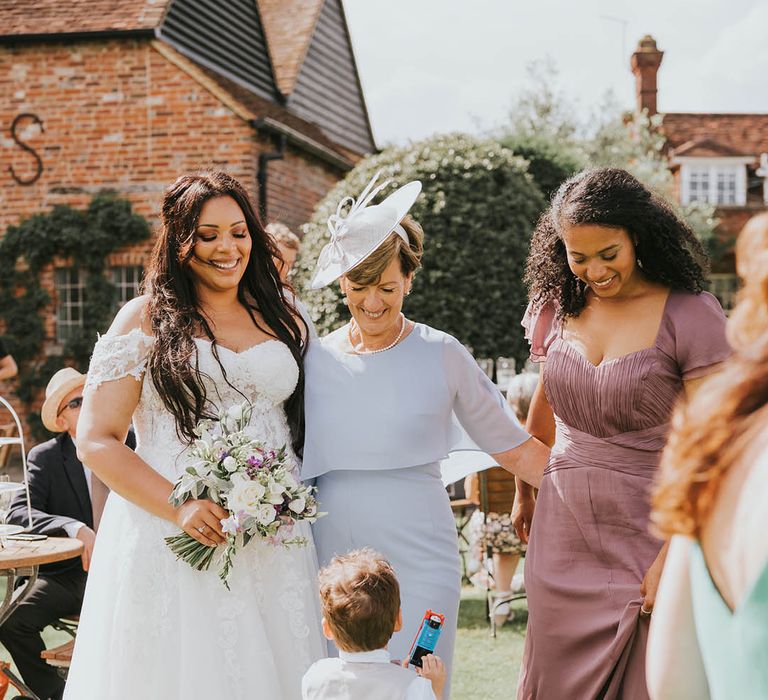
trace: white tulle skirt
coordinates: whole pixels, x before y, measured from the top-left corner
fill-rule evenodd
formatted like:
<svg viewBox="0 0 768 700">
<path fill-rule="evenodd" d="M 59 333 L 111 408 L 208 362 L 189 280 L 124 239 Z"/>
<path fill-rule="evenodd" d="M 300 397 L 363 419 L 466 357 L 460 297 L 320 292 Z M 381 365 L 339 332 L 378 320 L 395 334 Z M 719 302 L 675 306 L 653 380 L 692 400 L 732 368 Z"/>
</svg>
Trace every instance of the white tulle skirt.
<svg viewBox="0 0 768 700">
<path fill-rule="evenodd" d="M 231 592 L 226 590 L 214 570 L 199 572 L 175 559 L 162 538 L 178 531 L 173 524 L 153 516 L 112 493 L 105 510 L 94 553 L 71 668 L 64 696 L 66 700 L 132 700 L 139 697 L 167 700 L 299 699 L 302 675 L 314 661 L 325 656 L 325 642 L 321 631 L 316 579 L 317 564 L 314 546 L 285 549 L 253 542 L 238 554 L 230 579 Z M 309 527 L 303 524 L 302 533 L 311 539 Z"/>
</svg>

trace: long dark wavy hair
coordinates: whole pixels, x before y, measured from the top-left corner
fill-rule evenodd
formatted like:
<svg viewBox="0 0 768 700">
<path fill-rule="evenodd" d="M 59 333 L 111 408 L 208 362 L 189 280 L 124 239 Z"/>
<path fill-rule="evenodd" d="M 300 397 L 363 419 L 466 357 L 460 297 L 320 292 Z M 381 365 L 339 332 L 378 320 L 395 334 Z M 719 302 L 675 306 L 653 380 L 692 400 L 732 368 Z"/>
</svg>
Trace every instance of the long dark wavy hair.
<svg viewBox="0 0 768 700">
<path fill-rule="evenodd" d="M 148 367 L 154 384 L 165 406 L 174 415 L 178 437 L 189 442 L 195 439 L 194 429 L 199 419 L 216 417 L 217 412 L 209 399 L 199 366 L 195 337 L 205 337 L 211 342 L 213 353 L 228 384 L 226 372 L 220 361 L 215 335 L 200 308 L 189 263 L 194 253 L 196 230 L 203 205 L 209 200 L 218 197 L 231 197 L 242 210 L 252 243 L 249 260 L 237 291 L 237 299 L 248 311 L 255 326 L 287 345 L 299 367 L 300 375 L 296 389 L 286 402 L 285 407 L 295 451 L 300 455 L 304 433 L 303 404 L 305 338 L 307 328 L 281 283 L 272 257 L 278 254 L 272 239 L 265 231 L 243 186 L 225 172 L 212 171 L 180 176 L 166 191 L 162 205 L 162 229 L 156 241 L 144 282 L 144 290 L 148 295 L 148 319 L 156 340 L 148 359 Z M 264 323 L 259 323 L 255 312 L 259 313 Z"/>
<path fill-rule="evenodd" d="M 708 267 L 707 255 L 693 232 L 663 199 L 653 193 L 627 171 L 614 168 L 602 168 L 582 171 L 563 183 L 554 195 L 549 209 L 540 217 L 533 235 L 525 272 L 525 279 L 534 308 L 539 308 L 548 302 L 555 302 L 562 317 L 577 317 L 586 304 L 586 284 L 575 276 L 569 268 L 562 232 L 567 226 L 594 225 L 625 230 L 636 246 L 636 257 L 646 278 L 672 289 L 697 293 L 703 290 Z"/>
</svg>

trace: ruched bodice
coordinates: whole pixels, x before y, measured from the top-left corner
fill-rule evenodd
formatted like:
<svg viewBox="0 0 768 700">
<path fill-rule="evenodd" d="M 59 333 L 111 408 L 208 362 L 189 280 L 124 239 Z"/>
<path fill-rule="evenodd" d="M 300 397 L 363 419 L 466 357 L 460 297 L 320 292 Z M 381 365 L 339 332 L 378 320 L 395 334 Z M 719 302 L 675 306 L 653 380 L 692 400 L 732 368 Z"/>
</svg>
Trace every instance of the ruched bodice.
<svg viewBox="0 0 768 700">
<path fill-rule="evenodd" d="M 671 412 L 685 381 L 705 375 L 729 355 L 723 311 L 712 295 L 670 292 L 653 346 L 593 366 L 564 336 L 555 306 L 547 305 L 536 314 L 527 313 L 525 324 L 534 360 L 545 361 L 544 389 L 556 421 L 556 440 L 539 493 L 526 562 L 525 573 L 529 604 L 529 621 L 519 695 L 523 700 L 558 698 L 642 700 L 647 697 L 644 674 L 647 621 L 639 616 L 642 581 L 662 545 L 649 531 L 650 490 L 666 436 Z"/>
<path fill-rule="evenodd" d="M 696 351 L 681 353 L 680 336 L 695 330 L 694 325 L 698 322 L 722 321 L 723 315 L 716 300 L 706 293 L 699 296 L 672 292 L 667 299 L 657 335 L 652 346 L 594 366 L 563 337 L 561 323 L 553 324 L 546 351 L 545 386 L 548 400 L 555 414 L 563 423 L 582 432 L 620 444 L 658 451 L 663 447 L 669 418 L 685 379 L 694 378 L 714 362 L 711 357 L 699 357 Z M 726 344 L 714 361 L 722 361 L 728 352 Z"/>
</svg>

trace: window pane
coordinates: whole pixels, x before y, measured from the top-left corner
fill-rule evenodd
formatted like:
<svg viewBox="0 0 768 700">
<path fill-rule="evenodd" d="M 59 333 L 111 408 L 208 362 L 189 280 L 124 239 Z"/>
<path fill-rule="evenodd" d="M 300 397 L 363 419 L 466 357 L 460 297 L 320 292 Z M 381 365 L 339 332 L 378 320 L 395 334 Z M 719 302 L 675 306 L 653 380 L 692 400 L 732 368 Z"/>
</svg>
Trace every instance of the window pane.
<svg viewBox="0 0 768 700">
<path fill-rule="evenodd" d="M 717 171 L 717 204 L 736 204 L 736 173 L 733 169 Z"/>
<path fill-rule="evenodd" d="M 688 201 L 692 202 L 701 201 L 708 201 L 709 191 L 709 168 L 693 167 L 690 171 L 688 183 Z"/>
<path fill-rule="evenodd" d="M 84 288 L 83 279 L 78 268 L 59 268 L 54 271 L 54 282 L 56 297 L 56 334 L 57 342 L 63 343 L 72 337 L 74 330 L 82 325 L 83 307 L 83 294 Z"/>
<path fill-rule="evenodd" d="M 112 279 L 118 290 L 118 308 L 122 307 L 126 302 L 138 296 L 143 270 L 142 266 L 121 266 L 112 268 Z"/>
</svg>

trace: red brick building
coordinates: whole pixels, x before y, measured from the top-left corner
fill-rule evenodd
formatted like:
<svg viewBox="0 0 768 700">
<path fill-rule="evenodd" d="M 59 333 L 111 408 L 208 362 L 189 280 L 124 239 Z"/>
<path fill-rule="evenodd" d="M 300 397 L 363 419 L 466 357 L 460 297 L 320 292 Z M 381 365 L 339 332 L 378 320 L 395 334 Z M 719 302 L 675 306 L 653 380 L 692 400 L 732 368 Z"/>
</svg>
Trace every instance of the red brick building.
<svg viewBox="0 0 768 700">
<path fill-rule="evenodd" d="M 22 219 L 61 203 L 83 208 L 100 189 L 113 189 L 131 201 L 136 211 L 154 223 L 163 189 L 181 173 L 205 167 L 223 168 L 239 179 L 252 193 L 268 220 L 280 220 L 294 228 L 307 221 L 315 205 L 361 156 L 375 148 L 341 0 L 68 0 L 0 0 L 0 235 Z M 54 299 L 47 322 L 48 353 L 55 353 L 67 337 L 68 329 L 79 323 L 78 304 L 82 305 L 82 278 L 70 261 L 60 260 L 44 276 L 43 283 Z M 134 295 L 150 243 L 117 252 L 107 261 L 124 301 Z"/>
<path fill-rule="evenodd" d="M 666 154 L 675 179 L 677 193 L 681 204 L 702 200 L 716 205 L 720 233 L 727 242 L 733 242 L 747 220 L 768 207 L 768 114 L 728 113 L 670 113 L 662 113 L 661 129 L 666 139 Z M 646 109 L 651 116 L 657 114 L 657 75 L 663 56 L 652 36 L 645 36 L 630 59 L 636 82 L 636 109 L 640 112 Z M 731 303 L 738 284 L 733 268 L 733 256 L 728 254 L 715 269 L 712 279 L 713 289 L 727 306 Z"/>
</svg>

